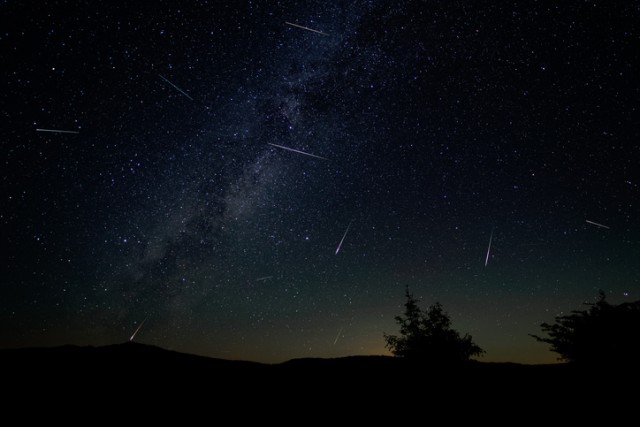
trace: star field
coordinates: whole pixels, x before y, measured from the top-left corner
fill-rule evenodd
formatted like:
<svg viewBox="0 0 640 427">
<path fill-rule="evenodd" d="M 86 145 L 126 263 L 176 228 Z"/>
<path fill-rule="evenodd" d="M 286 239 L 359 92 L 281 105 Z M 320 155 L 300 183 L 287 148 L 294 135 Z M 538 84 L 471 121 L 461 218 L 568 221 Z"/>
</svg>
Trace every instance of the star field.
<svg viewBox="0 0 640 427">
<path fill-rule="evenodd" d="M 0 293 L 0 345 L 4 347 L 125 342 L 144 320 L 136 341 L 210 356 L 272 362 L 298 357 L 331 357 L 358 354 L 387 354 L 381 334 L 397 332 L 393 317 L 402 311 L 405 285 L 426 305 L 440 300 L 459 331 L 470 333 L 487 352 L 484 361 L 551 362 L 556 356 L 526 334 L 539 332 L 539 324 L 594 299 L 602 288 L 612 303 L 639 299 L 640 272 L 639 137 L 639 14 L 638 2 L 552 1 L 511 2 L 385 1 L 218 2 L 205 0 L 180 4 L 160 0 L 151 4 L 95 4 L 84 1 L 11 2 L 1 6 L 0 47 L 2 54 L 2 197 L 0 225 L 4 245 Z"/>
</svg>

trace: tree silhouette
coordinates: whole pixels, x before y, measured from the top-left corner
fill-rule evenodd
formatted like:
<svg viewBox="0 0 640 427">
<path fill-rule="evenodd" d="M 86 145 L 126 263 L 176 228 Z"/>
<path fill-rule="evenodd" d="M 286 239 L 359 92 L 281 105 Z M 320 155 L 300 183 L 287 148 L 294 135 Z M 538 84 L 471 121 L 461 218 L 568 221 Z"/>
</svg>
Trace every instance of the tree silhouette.
<svg viewBox="0 0 640 427">
<path fill-rule="evenodd" d="M 615 305 L 606 302 L 604 292 L 600 291 L 598 301 L 594 303 L 584 303 L 591 308 L 581 311 L 572 311 L 570 315 L 556 316 L 554 324 L 542 323 L 541 328 L 549 337 L 531 336 L 537 340 L 551 345 L 551 351 L 556 352 L 560 355 L 559 359 L 578 364 L 600 364 L 609 362 L 636 363 L 640 358 L 640 301 Z"/>
<path fill-rule="evenodd" d="M 472 337 L 466 333 L 462 338 L 459 333 L 451 328 L 451 321 L 441 304 L 437 302 L 429 307 L 425 311 L 421 310 L 416 300 L 407 287 L 406 291 L 405 314 L 394 318 L 400 326 L 400 336 L 384 334 L 385 345 L 395 356 L 433 362 L 443 362 L 447 363 L 468 361 L 473 356 L 480 355 L 485 352 L 472 341 Z"/>
</svg>

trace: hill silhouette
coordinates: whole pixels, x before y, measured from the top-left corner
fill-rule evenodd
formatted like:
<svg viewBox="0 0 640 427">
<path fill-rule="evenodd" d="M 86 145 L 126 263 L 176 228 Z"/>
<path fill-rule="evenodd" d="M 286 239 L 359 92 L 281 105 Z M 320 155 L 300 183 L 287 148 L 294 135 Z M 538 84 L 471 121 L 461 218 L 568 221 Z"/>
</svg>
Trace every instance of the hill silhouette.
<svg viewBox="0 0 640 427">
<path fill-rule="evenodd" d="M 265 377 L 276 375 L 282 378 L 288 376 L 295 377 L 299 374 L 323 376 L 328 379 L 377 373 L 384 379 L 384 373 L 393 374 L 412 373 L 417 376 L 429 375 L 432 380 L 449 378 L 463 375 L 480 379 L 487 375 L 493 376 L 512 373 L 537 378 L 558 374 L 569 375 L 579 369 L 562 363 L 546 365 L 527 365 L 512 363 L 472 362 L 462 365 L 429 365 L 390 356 L 350 356 L 338 358 L 306 358 L 294 359 L 278 364 L 272 364 L 205 357 L 165 349 L 155 346 L 132 342 L 97 347 L 68 345 L 56 347 L 9 349 L 0 349 L 0 362 L 4 366 L 13 366 L 31 374 L 71 377 L 109 376 L 113 374 L 141 376 L 158 374 L 160 368 L 164 377 L 180 376 L 196 370 L 201 377 L 214 376 L 219 380 L 227 377 L 246 376 Z"/>
<path fill-rule="evenodd" d="M 497 402 L 524 407 L 544 396 L 561 410 L 567 409 L 567 402 L 552 397 L 560 390 L 582 405 L 585 399 L 592 401 L 609 398 L 621 390 L 617 384 L 630 380 L 629 371 L 619 375 L 607 367 L 601 373 L 565 364 L 539 365 L 524 365 L 509 363 L 472 362 L 460 365 L 430 365 L 391 356 L 353 356 L 331 359 L 311 358 L 295 359 L 279 364 L 267 364 L 211 358 L 176 352 L 149 345 L 129 343 L 97 347 L 66 346 L 50 348 L 0 349 L 0 366 L 4 368 L 3 389 L 11 391 L 9 402 L 26 395 L 34 401 L 63 399 L 93 405 L 100 399 L 135 402 L 141 399 L 152 399 L 174 405 L 203 400 L 221 410 L 227 410 L 240 400 L 248 408 L 297 404 L 312 409 L 329 403 L 353 411 L 354 400 L 402 405 L 412 400 L 436 409 L 453 401 L 467 405 L 492 405 Z"/>
</svg>

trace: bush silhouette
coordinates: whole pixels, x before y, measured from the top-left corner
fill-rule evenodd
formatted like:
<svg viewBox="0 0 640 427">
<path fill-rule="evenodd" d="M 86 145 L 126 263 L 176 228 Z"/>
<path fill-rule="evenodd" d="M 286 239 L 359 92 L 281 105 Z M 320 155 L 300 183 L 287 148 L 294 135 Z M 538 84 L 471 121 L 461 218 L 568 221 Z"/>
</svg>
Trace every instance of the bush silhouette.
<svg viewBox="0 0 640 427">
<path fill-rule="evenodd" d="M 640 301 L 615 305 L 606 302 L 604 292 L 600 291 L 598 302 L 585 304 L 591 308 L 581 311 L 572 311 L 570 315 L 556 316 L 554 324 L 545 323 L 541 324 L 542 331 L 548 334 L 547 338 L 534 335 L 530 335 L 537 340 L 551 345 L 551 351 L 556 352 L 560 355 L 559 359 L 578 364 L 601 364 L 609 362 L 624 363 L 637 363 L 640 358 Z"/>
<path fill-rule="evenodd" d="M 480 355 L 485 352 L 472 341 L 472 337 L 467 334 L 461 337 L 459 333 L 451 328 L 451 321 L 441 304 L 437 302 L 429 307 L 424 311 L 420 309 L 416 300 L 407 288 L 406 295 L 405 311 L 404 316 L 398 316 L 394 319 L 400 326 L 400 336 L 384 334 L 385 345 L 395 356 L 432 362 L 440 362 L 451 363 L 467 361 L 473 356 Z"/>
</svg>

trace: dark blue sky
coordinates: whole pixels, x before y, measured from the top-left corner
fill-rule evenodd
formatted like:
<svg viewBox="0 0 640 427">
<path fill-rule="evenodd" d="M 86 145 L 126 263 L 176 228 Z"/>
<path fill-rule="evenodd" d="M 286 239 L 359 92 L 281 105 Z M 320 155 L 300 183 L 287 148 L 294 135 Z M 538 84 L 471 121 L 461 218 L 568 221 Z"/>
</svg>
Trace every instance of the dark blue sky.
<svg viewBox="0 0 640 427">
<path fill-rule="evenodd" d="M 6 347 L 64 344 L 101 344 L 125 341 L 144 319 L 148 319 L 136 338 L 142 342 L 213 356 L 276 362 L 295 357 L 386 353 L 382 334 L 398 331 L 392 317 L 402 312 L 405 285 L 426 305 L 441 301 L 457 329 L 470 334 L 487 352 L 485 359 L 524 362 L 553 361 L 555 356 L 526 334 L 539 332 L 539 324 L 594 300 L 602 288 L 611 302 L 638 300 L 640 275 L 639 176 L 638 4 L 583 1 L 551 2 L 392 1 L 206 2 L 104 5 L 93 2 L 25 1 L 0 5 L 2 68 L 2 198 L 0 224 L 5 251 L 0 292 L 0 345 Z M 338 255 L 335 249 L 351 223 Z M 274 145 L 323 157 L 309 157 Z M 307 31 L 288 22 L 323 32 Z M 491 252 L 485 265 L 492 230 Z"/>
</svg>

